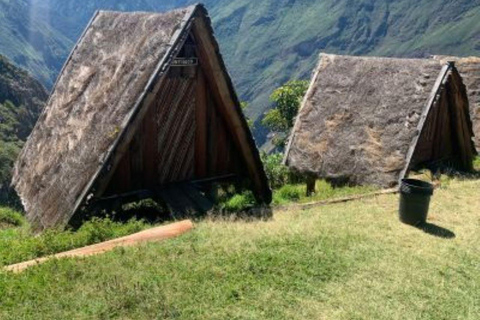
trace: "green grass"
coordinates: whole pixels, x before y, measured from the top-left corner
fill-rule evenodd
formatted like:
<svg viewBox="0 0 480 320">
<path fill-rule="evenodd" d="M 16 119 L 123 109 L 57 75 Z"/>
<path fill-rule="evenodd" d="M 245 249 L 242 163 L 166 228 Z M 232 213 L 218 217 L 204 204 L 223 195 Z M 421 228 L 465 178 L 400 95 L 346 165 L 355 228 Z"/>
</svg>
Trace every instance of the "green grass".
<svg viewBox="0 0 480 320">
<path fill-rule="evenodd" d="M 273 190 L 273 199 L 272 204 L 273 206 L 293 204 L 294 203 L 300 203 L 315 202 L 327 200 L 331 200 L 346 197 L 352 195 L 360 195 L 378 191 L 378 188 L 373 186 L 348 186 L 336 188 L 324 180 L 317 180 L 316 182 L 315 193 L 310 196 L 306 196 L 306 183 L 296 184 L 286 184 L 278 188 Z M 236 194 L 232 196 L 221 199 L 217 208 L 228 213 L 236 213 L 246 211 L 255 206 L 255 202 L 253 194 L 249 191 L 240 194 Z"/>
<path fill-rule="evenodd" d="M 0 319 L 393 319 L 477 319 L 480 312 L 480 252 L 478 248 L 480 242 L 479 181 L 453 180 L 436 191 L 432 200 L 429 221 L 432 225 L 429 233 L 399 223 L 397 217 L 398 195 L 386 195 L 371 199 L 320 207 L 303 211 L 294 209 L 276 211 L 272 220 L 252 222 L 213 220 L 200 221 L 193 232 L 172 240 L 113 251 L 103 255 L 82 259 L 55 260 L 17 275 L 0 272 Z M 439 228 L 448 229 L 456 235 L 450 239 L 434 236 L 448 232 Z"/>
<path fill-rule="evenodd" d="M 480 171 L 480 156 L 477 156 L 474 160 L 473 164 L 474 168 L 476 171 Z"/>
<path fill-rule="evenodd" d="M 23 216 L 18 212 L 10 208 L 2 207 L 0 207 L 0 231 L 9 227 L 18 227 L 23 225 L 25 221 Z"/>
<path fill-rule="evenodd" d="M 45 232 L 38 236 L 33 235 L 21 214 L 9 209 L 4 208 L 0 208 L 0 266 L 12 264 L 68 250 L 85 246 L 134 233 L 146 228 L 148 225 L 140 221 L 132 220 L 126 223 L 120 223 L 114 222 L 107 218 L 103 219 L 95 218 L 83 224 L 81 228 L 75 232 L 70 230 L 64 231 L 50 230 Z M 2 223 L 4 226 L 3 230 L 1 227 Z"/>
<path fill-rule="evenodd" d="M 306 202 L 313 202 L 336 199 L 352 195 L 357 195 L 370 193 L 378 190 L 378 187 L 368 186 L 356 186 L 335 188 L 330 184 L 324 180 L 316 180 L 315 193 L 309 197 L 306 196 L 306 184 L 292 184 L 286 185 L 273 192 L 273 205 L 283 205 L 295 202 L 305 203 Z"/>
<path fill-rule="evenodd" d="M 252 207 L 255 205 L 255 200 L 253 195 L 250 191 L 239 194 L 236 194 L 220 203 L 219 208 L 222 210 L 233 213 L 242 211 Z"/>
</svg>

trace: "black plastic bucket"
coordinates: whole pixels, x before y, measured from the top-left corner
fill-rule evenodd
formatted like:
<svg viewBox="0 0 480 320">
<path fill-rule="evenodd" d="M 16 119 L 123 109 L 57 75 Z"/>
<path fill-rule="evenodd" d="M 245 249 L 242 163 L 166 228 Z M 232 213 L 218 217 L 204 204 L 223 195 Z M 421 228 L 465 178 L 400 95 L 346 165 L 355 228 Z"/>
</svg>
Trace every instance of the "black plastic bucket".
<svg viewBox="0 0 480 320">
<path fill-rule="evenodd" d="M 425 223 L 427 218 L 431 196 L 433 195 L 434 188 L 432 184 L 424 181 L 413 179 L 402 179 L 400 187 L 400 195 L 399 218 L 404 223 L 415 226 Z"/>
</svg>

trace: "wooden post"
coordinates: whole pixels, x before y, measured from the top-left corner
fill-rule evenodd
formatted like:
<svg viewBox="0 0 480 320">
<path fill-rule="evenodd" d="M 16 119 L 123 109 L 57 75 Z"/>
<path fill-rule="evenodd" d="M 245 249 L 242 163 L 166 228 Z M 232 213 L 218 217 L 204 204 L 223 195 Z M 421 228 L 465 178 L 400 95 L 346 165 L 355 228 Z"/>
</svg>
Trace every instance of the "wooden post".
<svg viewBox="0 0 480 320">
<path fill-rule="evenodd" d="M 309 197 L 313 194 L 315 193 L 315 186 L 316 180 L 315 176 L 311 175 L 310 174 L 307 178 L 306 185 L 306 196 Z"/>
</svg>

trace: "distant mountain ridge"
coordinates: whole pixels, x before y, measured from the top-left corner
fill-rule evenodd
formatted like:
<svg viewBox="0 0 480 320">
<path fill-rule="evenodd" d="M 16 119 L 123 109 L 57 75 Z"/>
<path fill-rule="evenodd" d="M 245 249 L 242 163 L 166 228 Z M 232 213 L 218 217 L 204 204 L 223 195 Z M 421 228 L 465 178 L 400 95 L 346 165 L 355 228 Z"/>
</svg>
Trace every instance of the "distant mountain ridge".
<svg viewBox="0 0 480 320">
<path fill-rule="evenodd" d="M 418 57 L 439 54 L 463 56 L 480 54 L 480 0 L 275 0 L 245 0 L 241 1 L 219 0 L 205 0 L 206 6 L 210 11 L 224 56 L 241 98 L 250 102 L 249 115 L 256 121 L 269 106 L 268 97 L 272 90 L 288 80 L 296 78 L 308 78 L 320 52 L 343 54 Z M 51 86 L 69 52 L 96 9 L 132 11 L 163 11 L 195 3 L 190 0 L 20 0 L 0 0 L 0 51 L 31 72 L 47 85 Z"/>
</svg>

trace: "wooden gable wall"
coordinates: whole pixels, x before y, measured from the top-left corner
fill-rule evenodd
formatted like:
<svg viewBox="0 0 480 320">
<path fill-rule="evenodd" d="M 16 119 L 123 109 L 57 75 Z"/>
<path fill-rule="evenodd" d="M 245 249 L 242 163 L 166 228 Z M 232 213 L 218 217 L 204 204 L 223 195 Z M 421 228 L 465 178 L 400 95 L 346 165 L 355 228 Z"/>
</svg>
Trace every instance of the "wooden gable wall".
<svg viewBox="0 0 480 320">
<path fill-rule="evenodd" d="M 412 167 L 433 166 L 452 166 L 459 170 L 472 170 L 473 150 L 473 143 L 471 138 L 473 134 L 470 125 L 468 100 L 464 86 L 460 77 L 456 71 L 451 71 L 441 89 L 439 95 L 428 116 L 423 129 L 416 149 L 412 161 Z"/>
<path fill-rule="evenodd" d="M 246 176 L 247 171 L 242 157 L 237 148 L 223 116 L 218 110 L 218 105 L 206 76 L 200 59 L 197 65 L 183 66 L 172 66 L 163 80 L 162 86 L 150 106 L 144 119 L 117 168 L 105 192 L 105 196 L 143 189 L 149 189 L 165 184 L 218 177 L 228 175 Z M 197 58 L 193 36 L 189 38 L 177 58 Z"/>
</svg>

